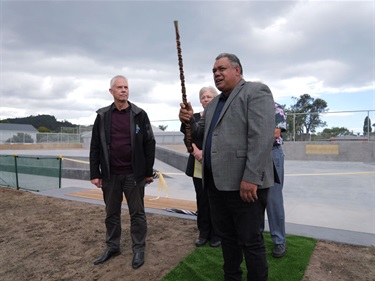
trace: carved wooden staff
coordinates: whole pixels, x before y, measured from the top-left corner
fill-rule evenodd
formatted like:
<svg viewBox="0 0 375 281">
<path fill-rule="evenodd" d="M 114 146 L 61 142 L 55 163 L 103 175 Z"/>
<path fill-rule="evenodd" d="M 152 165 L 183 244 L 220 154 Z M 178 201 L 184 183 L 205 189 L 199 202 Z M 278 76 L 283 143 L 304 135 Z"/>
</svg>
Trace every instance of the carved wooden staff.
<svg viewBox="0 0 375 281">
<path fill-rule="evenodd" d="M 186 95 L 185 81 L 183 67 L 183 62 L 182 58 L 181 49 L 180 37 L 178 27 L 178 21 L 174 21 L 176 36 L 177 50 L 179 66 L 180 76 L 181 85 L 182 97 L 182 101 L 187 109 L 188 105 Z M 189 153 L 193 153 L 192 140 L 190 123 L 186 121 L 185 126 L 186 146 Z"/>
</svg>

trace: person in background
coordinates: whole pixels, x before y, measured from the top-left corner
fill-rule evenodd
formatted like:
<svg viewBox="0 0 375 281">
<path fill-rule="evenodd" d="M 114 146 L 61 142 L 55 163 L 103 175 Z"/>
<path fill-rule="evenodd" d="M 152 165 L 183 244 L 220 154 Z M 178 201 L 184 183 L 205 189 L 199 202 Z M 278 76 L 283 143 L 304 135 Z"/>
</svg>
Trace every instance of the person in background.
<svg viewBox="0 0 375 281">
<path fill-rule="evenodd" d="M 274 100 L 269 87 L 261 83 L 247 82 L 242 78 L 243 71 L 239 58 L 233 54 L 223 53 L 216 57 L 212 71 L 216 88 L 221 91 L 220 95 L 213 99 L 206 107 L 203 117 L 198 123 L 193 117 L 193 110 L 190 103 L 186 106 L 181 102 L 179 116 L 180 121 L 185 124 L 190 123 L 193 143 L 203 139 L 203 187 L 208 189 L 209 201 L 213 224 L 221 240 L 223 259 L 224 280 L 242 280 L 242 273 L 241 264 L 245 256 L 247 271 L 247 280 L 267 281 L 268 277 L 268 267 L 265 244 L 261 230 L 261 224 L 264 220 L 268 191 L 274 184 L 274 180 L 272 156 L 272 146 L 274 139 Z"/>
<path fill-rule="evenodd" d="M 268 200 L 266 209 L 271 237 L 274 244 L 274 247 L 272 252 L 272 256 L 278 258 L 284 256 L 287 252 L 285 228 L 285 215 L 283 198 L 284 170 L 284 155 L 282 147 L 283 141 L 281 133 L 286 131 L 286 118 L 283 107 L 279 104 L 275 102 L 275 131 L 274 136 L 275 138 L 272 150 L 274 165 L 277 171 L 280 183 L 275 182 L 274 186 L 270 190 L 268 196 Z M 264 229 L 264 223 L 263 221 L 262 232 Z"/>
<path fill-rule="evenodd" d="M 189 156 L 186 171 L 186 175 L 192 177 L 194 186 L 195 187 L 197 208 L 197 225 L 199 233 L 198 239 L 194 242 L 197 247 L 204 246 L 210 240 L 210 246 L 215 247 L 219 247 L 221 243 L 219 237 L 217 237 L 213 228 L 211 220 L 210 209 L 208 199 L 208 190 L 203 188 L 202 179 L 202 142 L 200 141 L 192 144 L 194 150 Z M 208 86 L 210 87 L 203 87 L 199 92 L 199 97 L 201 105 L 205 109 L 207 105 L 212 99 L 218 95 L 217 91 L 214 87 Z M 204 111 L 198 113 L 194 113 L 193 118 L 198 122 L 200 118 L 202 118 Z"/>
<path fill-rule="evenodd" d="M 135 270 L 144 264 L 144 255 L 147 230 L 147 224 L 144 206 L 144 199 L 145 185 L 153 182 L 153 168 L 155 157 L 155 141 L 150 121 L 146 112 L 128 101 L 129 95 L 128 78 L 119 75 L 111 79 L 109 92 L 112 94 L 114 101 L 111 105 L 97 110 L 97 116 L 93 126 L 90 150 L 90 175 L 91 183 L 102 189 L 106 213 L 105 223 L 106 227 L 106 249 L 102 255 L 94 261 L 95 265 L 103 263 L 115 256 L 120 254 L 121 224 L 121 208 L 124 194 L 127 202 L 131 223 L 130 231 L 131 235 L 133 257 L 132 266 Z"/>
</svg>

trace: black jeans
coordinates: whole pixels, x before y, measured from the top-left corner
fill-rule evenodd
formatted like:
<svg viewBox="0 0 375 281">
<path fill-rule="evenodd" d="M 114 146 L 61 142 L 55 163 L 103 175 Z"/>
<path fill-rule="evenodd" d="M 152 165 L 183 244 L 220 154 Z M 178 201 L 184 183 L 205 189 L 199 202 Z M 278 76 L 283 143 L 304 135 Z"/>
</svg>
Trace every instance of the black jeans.
<svg viewBox="0 0 375 281">
<path fill-rule="evenodd" d="M 225 280 L 242 280 L 242 270 L 240 266 L 243 260 L 243 256 L 245 256 L 247 271 L 247 280 L 266 281 L 268 277 L 268 266 L 266 256 L 266 250 L 260 226 L 264 219 L 264 214 L 267 201 L 268 189 L 257 189 L 258 200 L 252 203 L 245 202 L 241 199 L 239 191 L 218 191 L 212 178 L 212 173 L 205 173 L 205 188 L 208 188 L 211 211 L 214 226 L 221 238 L 224 263 L 223 267 Z"/>
<path fill-rule="evenodd" d="M 120 250 L 121 228 L 121 208 L 124 194 L 127 202 L 131 223 L 131 228 L 130 230 L 132 242 L 132 252 L 143 252 L 145 248 L 145 243 L 147 231 L 147 223 L 144 206 L 144 197 L 145 181 L 135 183 L 133 175 L 111 175 L 110 180 L 103 180 L 103 186 L 102 188 L 104 200 L 106 207 L 106 217 L 105 221 L 106 229 L 106 243 L 109 250 L 115 251 Z"/>
<path fill-rule="evenodd" d="M 197 225 L 199 232 L 199 238 L 207 239 L 212 241 L 216 241 L 221 240 L 217 236 L 212 224 L 210 206 L 209 207 L 208 190 L 203 188 L 202 179 L 193 177 L 193 181 L 195 189 L 196 194 L 197 210 Z"/>
</svg>

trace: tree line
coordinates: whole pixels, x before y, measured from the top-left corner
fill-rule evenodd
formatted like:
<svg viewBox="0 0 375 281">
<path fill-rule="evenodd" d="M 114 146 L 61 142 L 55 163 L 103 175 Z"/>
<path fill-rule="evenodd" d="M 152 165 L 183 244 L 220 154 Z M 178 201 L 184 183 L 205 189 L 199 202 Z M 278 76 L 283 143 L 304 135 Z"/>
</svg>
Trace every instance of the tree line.
<svg viewBox="0 0 375 281">
<path fill-rule="evenodd" d="M 63 121 L 57 121 L 57 120 L 54 116 L 50 115 L 40 115 L 34 116 L 30 115 L 32 116 L 17 118 L 11 118 L 0 120 L 0 123 L 21 124 L 27 124 L 31 125 L 41 133 L 46 132 L 61 132 L 61 128 L 69 128 L 73 128 L 71 129 L 76 128 L 79 126 L 74 124 L 73 124 L 65 120 Z"/>
<path fill-rule="evenodd" d="M 287 127 L 289 139 L 297 138 L 295 140 L 308 140 L 329 139 L 334 137 L 349 136 L 358 136 L 349 131 L 346 127 L 335 127 L 322 129 L 322 132 L 316 133 L 318 128 L 327 127 L 327 123 L 322 120 L 322 113 L 328 112 L 328 106 L 325 100 L 318 98 L 315 99 L 308 94 L 304 94 L 299 97 L 291 97 L 295 102 L 290 108 L 286 108 L 284 105 L 287 116 Z M 363 135 L 367 137 L 367 134 L 372 132 L 372 128 L 371 121 L 371 119 L 366 115 L 363 125 Z M 294 132 L 295 136 L 291 136 L 292 132 Z"/>
</svg>

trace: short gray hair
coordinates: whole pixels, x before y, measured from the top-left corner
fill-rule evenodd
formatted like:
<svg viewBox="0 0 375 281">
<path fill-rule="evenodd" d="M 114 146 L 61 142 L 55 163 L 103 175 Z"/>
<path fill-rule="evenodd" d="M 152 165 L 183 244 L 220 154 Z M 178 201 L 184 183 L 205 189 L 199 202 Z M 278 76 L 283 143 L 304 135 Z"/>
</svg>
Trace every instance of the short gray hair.
<svg viewBox="0 0 375 281">
<path fill-rule="evenodd" d="M 207 86 L 209 87 L 202 87 L 199 92 L 199 97 L 201 97 L 204 92 L 208 91 L 212 93 L 214 97 L 218 95 L 218 94 L 215 88 L 211 86 Z"/>
<path fill-rule="evenodd" d="M 124 76 L 120 75 L 117 75 L 113 77 L 110 81 L 110 88 L 112 89 L 114 85 L 116 79 L 120 78 L 125 79 L 128 83 L 128 79 Z"/>
</svg>

